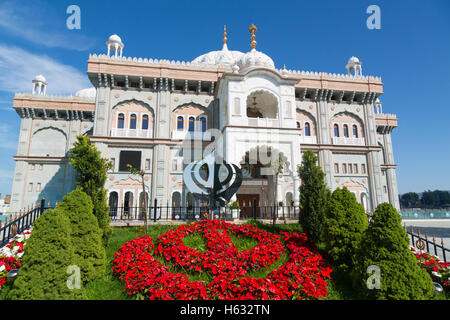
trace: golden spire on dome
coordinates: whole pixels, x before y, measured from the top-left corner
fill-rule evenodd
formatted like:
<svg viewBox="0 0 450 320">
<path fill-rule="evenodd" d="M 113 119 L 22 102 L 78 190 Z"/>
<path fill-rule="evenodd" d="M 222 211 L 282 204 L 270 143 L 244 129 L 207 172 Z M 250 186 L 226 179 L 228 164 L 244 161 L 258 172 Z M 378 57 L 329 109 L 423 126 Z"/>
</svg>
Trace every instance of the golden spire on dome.
<svg viewBox="0 0 450 320">
<path fill-rule="evenodd" d="M 224 25 L 223 39 L 223 43 L 226 44 L 228 39 L 227 38 L 226 25 Z"/>
<path fill-rule="evenodd" d="M 256 47 L 257 43 L 255 40 L 255 32 L 257 31 L 257 27 L 253 24 L 249 27 L 248 31 L 251 33 L 251 40 L 250 45 L 252 48 L 253 50 Z"/>
</svg>

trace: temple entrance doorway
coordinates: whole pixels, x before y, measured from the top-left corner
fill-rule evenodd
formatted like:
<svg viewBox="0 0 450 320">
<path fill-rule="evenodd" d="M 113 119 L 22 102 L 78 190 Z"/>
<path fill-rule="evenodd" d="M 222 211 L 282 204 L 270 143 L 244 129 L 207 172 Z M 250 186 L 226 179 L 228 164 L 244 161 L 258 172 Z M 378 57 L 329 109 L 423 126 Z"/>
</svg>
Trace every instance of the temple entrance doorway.
<svg viewBox="0 0 450 320">
<path fill-rule="evenodd" d="M 260 195 L 258 194 L 237 194 L 237 200 L 239 204 L 240 210 L 240 217 L 245 218 L 252 218 L 253 216 L 253 204 L 255 200 L 256 202 L 257 207 L 259 207 Z M 258 217 L 259 215 L 259 208 L 257 208 L 257 212 L 256 213 Z"/>
</svg>

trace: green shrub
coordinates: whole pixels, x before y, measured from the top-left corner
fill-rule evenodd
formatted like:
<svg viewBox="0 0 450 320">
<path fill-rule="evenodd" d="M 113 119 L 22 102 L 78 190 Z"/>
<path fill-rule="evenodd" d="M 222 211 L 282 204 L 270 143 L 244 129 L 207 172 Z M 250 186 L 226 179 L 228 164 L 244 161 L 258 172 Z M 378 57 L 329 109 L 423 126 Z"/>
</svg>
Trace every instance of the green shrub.
<svg viewBox="0 0 450 320">
<path fill-rule="evenodd" d="M 391 204 L 383 203 L 378 206 L 373 217 L 373 221 L 369 226 L 362 238 L 358 256 L 359 287 L 363 295 L 373 299 L 398 299 L 402 300 L 415 299 L 426 299 L 432 297 L 434 290 L 431 278 L 425 269 L 421 268 L 417 260 L 409 248 L 409 240 L 407 235 L 401 224 L 401 219 L 399 214 Z M 381 288 L 369 290 L 366 283 L 368 277 L 367 268 L 372 265 L 378 266 L 380 269 Z"/>
<path fill-rule="evenodd" d="M 330 192 L 325 183 L 325 174 L 321 168 L 317 163 L 318 160 L 316 155 L 312 151 L 308 150 L 303 155 L 302 160 L 302 164 L 298 169 L 299 176 L 301 180 L 300 195 L 300 209 L 299 222 L 304 230 L 310 237 L 313 241 L 322 241 L 324 233 L 324 223 L 325 213 L 327 209 L 328 200 L 330 196 Z"/>
<path fill-rule="evenodd" d="M 64 300 L 85 299 L 83 286 L 79 289 L 69 289 L 67 285 L 67 281 L 71 275 L 67 273 L 67 268 L 71 265 L 75 265 L 75 256 L 70 235 L 70 223 L 68 218 L 61 213 L 55 210 L 47 210 L 34 222 L 32 235 L 28 241 L 18 276 L 14 283 L 12 290 L 8 293 L 8 298 L 16 300 Z"/>
<path fill-rule="evenodd" d="M 101 154 L 90 140 L 89 137 L 81 136 L 77 136 L 77 140 L 70 151 L 70 163 L 76 171 L 76 186 L 86 193 L 90 196 L 93 204 L 93 212 L 97 219 L 98 225 L 102 231 L 102 240 L 105 247 L 108 245 L 112 230 L 110 226 L 109 207 L 107 203 L 106 189 L 104 187 L 107 177 L 107 171 L 111 164 L 105 159 L 101 157 Z"/>
<path fill-rule="evenodd" d="M 354 195 L 345 187 L 342 189 L 336 189 L 332 195 L 329 204 L 329 208 L 326 213 L 324 238 L 328 257 L 333 264 L 345 272 L 352 270 L 355 263 L 356 248 L 358 247 L 363 233 L 368 228 L 368 220 L 365 214 L 365 210 L 357 201 Z"/>
<path fill-rule="evenodd" d="M 86 282 L 90 281 L 103 275 L 105 270 L 105 250 L 102 244 L 102 235 L 96 218 L 93 214 L 93 205 L 89 196 L 78 188 L 65 196 L 63 200 L 55 210 L 60 211 L 69 218 L 71 227 L 71 237 L 77 264 L 81 270 L 82 281 Z"/>
</svg>

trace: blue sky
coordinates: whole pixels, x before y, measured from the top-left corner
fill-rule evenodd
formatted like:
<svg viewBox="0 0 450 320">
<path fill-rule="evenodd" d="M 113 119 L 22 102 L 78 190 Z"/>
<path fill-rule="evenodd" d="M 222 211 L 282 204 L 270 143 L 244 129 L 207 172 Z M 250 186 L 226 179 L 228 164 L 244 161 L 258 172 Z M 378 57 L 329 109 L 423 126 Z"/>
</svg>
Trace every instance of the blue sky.
<svg viewBox="0 0 450 320">
<path fill-rule="evenodd" d="M 0 133 L 0 191 L 3 195 L 11 192 L 14 164 L 13 157 L 16 153 L 20 118 L 12 108 L 13 92 L 31 92 L 31 79 L 42 73 L 48 79 L 48 94 L 74 94 L 77 90 L 90 86 L 86 73 L 86 62 L 89 53 L 106 53 L 105 41 L 112 33 L 117 33 L 125 44 L 124 55 L 135 57 L 160 58 L 189 61 L 206 52 L 221 49 L 223 25 L 227 25 L 229 50 L 249 51 L 250 38 L 247 29 L 253 22 L 258 28 L 256 35 L 257 49 L 271 56 L 278 69 L 285 64 L 288 69 L 346 74 L 345 65 L 350 56 L 358 56 L 363 63 L 363 75 L 381 76 L 385 92 L 381 97 L 384 112 L 397 114 L 400 126 L 394 130 L 393 137 L 399 192 L 441 189 L 450 190 L 450 105 L 448 95 L 450 88 L 450 0 L 414 1 L 366 1 L 362 0 L 268 1 L 212 1 L 127 1 L 0 1 Z M 81 10 L 81 30 L 66 29 L 67 6 L 77 4 Z M 369 30 L 366 25 L 368 5 L 379 5 L 381 12 L 381 30 Z"/>
</svg>

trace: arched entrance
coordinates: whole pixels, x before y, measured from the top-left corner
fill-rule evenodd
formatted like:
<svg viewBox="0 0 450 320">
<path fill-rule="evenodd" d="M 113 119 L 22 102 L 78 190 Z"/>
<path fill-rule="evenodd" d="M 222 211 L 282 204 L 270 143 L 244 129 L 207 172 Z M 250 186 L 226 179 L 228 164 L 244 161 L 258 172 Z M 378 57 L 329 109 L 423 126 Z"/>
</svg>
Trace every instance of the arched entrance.
<svg viewBox="0 0 450 320">
<path fill-rule="evenodd" d="M 109 198 L 110 216 L 114 218 L 117 216 L 118 204 L 118 193 L 114 191 L 112 192 L 110 192 Z"/>
</svg>

